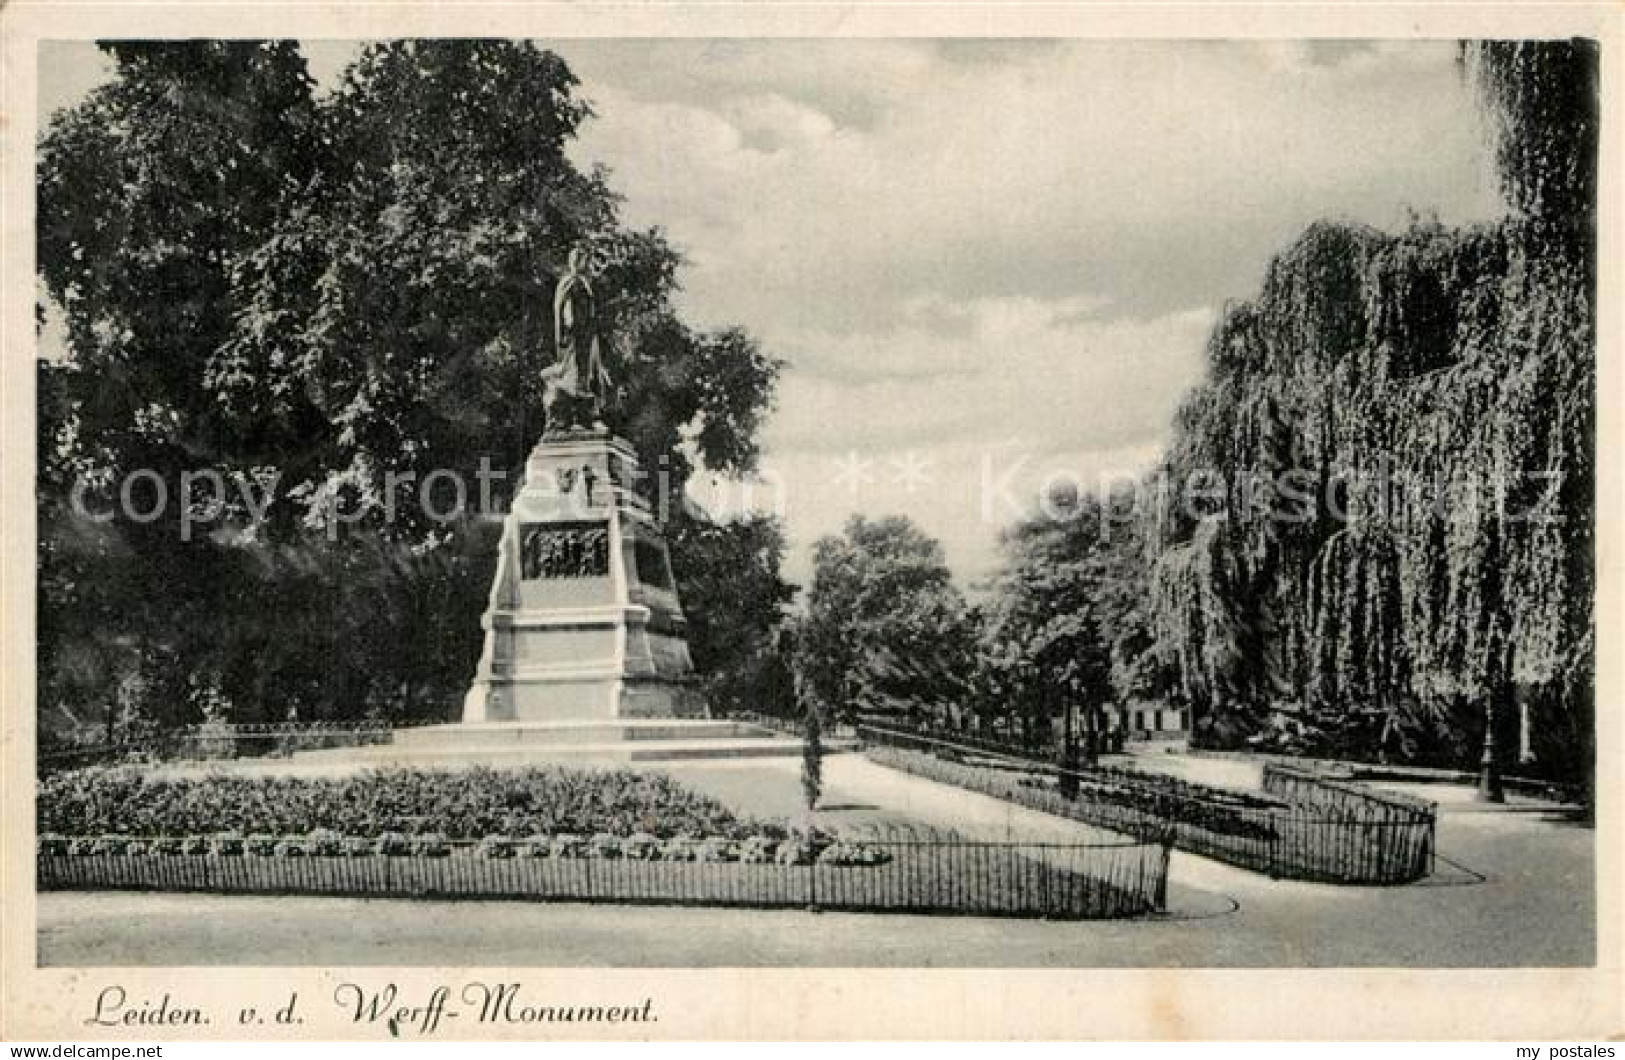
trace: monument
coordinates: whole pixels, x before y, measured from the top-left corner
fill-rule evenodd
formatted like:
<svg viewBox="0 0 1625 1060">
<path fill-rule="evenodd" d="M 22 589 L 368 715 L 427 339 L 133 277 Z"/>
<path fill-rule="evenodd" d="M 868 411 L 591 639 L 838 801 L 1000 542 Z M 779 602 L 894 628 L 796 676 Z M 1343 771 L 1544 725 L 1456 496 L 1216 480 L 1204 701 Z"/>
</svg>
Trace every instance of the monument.
<svg viewBox="0 0 1625 1060">
<path fill-rule="evenodd" d="M 495 574 L 484 619 L 484 648 L 463 709 L 463 722 L 699 717 L 706 711 L 694 689 L 684 619 L 665 540 L 642 490 L 639 460 L 631 445 L 609 433 L 603 422 L 613 392 L 591 279 L 586 274 L 583 251 L 574 248 L 554 299 L 555 362 L 543 371 L 546 430 L 526 463 L 523 483 L 504 522 Z"/>
<path fill-rule="evenodd" d="M 695 684 L 681 604 L 664 536 L 644 490 L 637 452 L 604 424 L 615 390 L 592 284 L 580 251 L 572 253 L 553 302 L 555 359 L 542 373 L 546 422 L 542 437 L 527 459 L 523 481 L 504 522 L 483 627 L 483 649 L 458 722 L 396 730 L 387 745 L 299 752 L 299 757 L 387 765 L 524 765 L 542 761 L 627 763 L 636 761 L 800 755 L 801 741 L 748 722 L 712 718 Z"/>
</svg>

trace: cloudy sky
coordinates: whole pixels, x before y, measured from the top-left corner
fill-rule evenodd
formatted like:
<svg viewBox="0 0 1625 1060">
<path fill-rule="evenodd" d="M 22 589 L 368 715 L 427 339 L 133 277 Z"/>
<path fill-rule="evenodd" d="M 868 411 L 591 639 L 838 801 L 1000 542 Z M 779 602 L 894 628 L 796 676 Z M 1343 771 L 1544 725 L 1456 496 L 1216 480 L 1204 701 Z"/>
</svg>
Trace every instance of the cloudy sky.
<svg viewBox="0 0 1625 1060">
<path fill-rule="evenodd" d="M 614 40 L 548 43 L 571 63 L 599 116 L 586 127 L 575 157 L 611 167 L 629 224 L 662 226 L 687 256 L 683 309 L 696 325 L 742 324 L 788 363 L 753 504 L 779 504 L 792 539 L 791 576 L 806 578 L 808 545 L 854 512 L 907 514 L 943 541 L 957 576 L 970 585 L 996 562 L 995 537 L 1046 481 L 1134 475 L 1160 452 L 1176 402 L 1201 377 L 1203 341 L 1225 300 L 1254 294 L 1268 259 L 1317 218 L 1343 218 L 1395 229 L 1413 211 L 1452 223 L 1490 217 L 1498 208 L 1478 121 L 1448 43 L 1293 42 Z M 74 99 L 106 71 L 88 44 L 42 63 L 41 111 Z M 306 42 L 317 81 L 329 85 L 357 47 L 352 42 Z M 714 507 L 740 504 L 737 488 L 700 489 Z"/>
</svg>

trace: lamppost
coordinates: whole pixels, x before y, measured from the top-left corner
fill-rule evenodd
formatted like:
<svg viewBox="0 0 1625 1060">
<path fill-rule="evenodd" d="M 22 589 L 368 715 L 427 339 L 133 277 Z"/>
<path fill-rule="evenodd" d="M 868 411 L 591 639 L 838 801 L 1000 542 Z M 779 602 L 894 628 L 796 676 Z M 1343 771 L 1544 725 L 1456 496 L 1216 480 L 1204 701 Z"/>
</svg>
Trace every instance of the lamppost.
<svg viewBox="0 0 1625 1060">
<path fill-rule="evenodd" d="M 1499 766 L 1496 736 L 1497 711 L 1495 705 L 1495 695 L 1491 694 L 1486 700 L 1485 717 L 1486 726 L 1480 765 L 1480 774 L 1477 793 L 1478 801 L 1490 803 L 1504 803 L 1505 797 Z"/>
<path fill-rule="evenodd" d="M 1085 748 L 1084 761 L 1090 767 L 1098 766 L 1098 759 L 1101 748 L 1101 734 L 1099 724 L 1099 714 L 1093 701 L 1084 704 L 1085 718 Z"/>
<path fill-rule="evenodd" d="M 1039 748 L 1036 713 L 1041 709 L 1047 718 L 1048 705 L 1041 692 L 1037 678 L 1037 668 L 1024 659 L 1016 663 L 1014 668 L 1016 676 L 1015 684 L 1021 723 L 1021 743 L 1028 752 L 1036 752 Z"/>
<path fill-rule="evenodd" d="M 1503 638 L 1497 635 L 1491 644 L 1500 649 L 1494 658 L 1499 664 L 1490 670 L 1491 680 L 1485 699 L 1485 731 L 1480 764 L 1480 774 L 1477 795 L 1478 801 L 1489 803 L 1504 803 L 1505 797 L 1500 772 L 1496 733 L 1498 715 L 1497 702 L 1502 690 L 1510 685 L 1510 659 L 1506 658 Z"/>
<path fill-rule="evenodd" d="M 1073 722 L 1075 691 L 1074 682 L 1068 681 L 1061 686 L 1062 696 L 1062 737 L 1060 747 L 1061 756 L 1058 789 L 1063 796 L 1069 799 L 1076 799 L 1079 789 L 1077 772 L 1078 764 L 1077 748 Z"/>
<path fill-rule="evenodd" d="M 1499 697 L 1511 686 L 1512 664 L 1508 631 L 1504 617 L 1507 612 L 1503 596 L 1500 565 L 1501 545 L 1497 522 L 1490 521 L 1490 559 L 1487 571 L 1484 591 L 1486 600 L 1499 602 L 1501 606 L 1491 611 L 1488 631 L 1489 665 L 1486 669 L 1485 730 L 1481 759 L 1477 800 L 1488 803 L 1503 803 L 1505 799 L 1500 771 L 1496 734 Z"/>
</svg>

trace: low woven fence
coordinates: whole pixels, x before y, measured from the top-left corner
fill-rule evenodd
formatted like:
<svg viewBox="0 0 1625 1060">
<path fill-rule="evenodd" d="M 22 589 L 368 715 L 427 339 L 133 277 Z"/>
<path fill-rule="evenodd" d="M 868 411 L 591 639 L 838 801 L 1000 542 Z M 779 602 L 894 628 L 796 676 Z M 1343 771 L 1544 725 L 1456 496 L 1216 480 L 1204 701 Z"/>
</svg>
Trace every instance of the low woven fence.
<svg viewBox="0 0 1625 1060">
<path fill-rule="evenodd" d="M 1133 917 L 1164 908 L 1168 859 L 1167 846 L 1135 839 L 1087 844 L 975 842 L 958 836 L 891 830 L 837 841 L 840 857 L 826 857 L 813 848 L 726 850 L 715 860 L 668 860 L 658 856 L 561 856 L 544 845 L 514 844 L 503 849 L 476 843 L 437 843 L 429 854 L 419 845 L 402 854 L 383 854 L 365 841 L 337 841 L 332 854 L 295 854 L 285 844 L 266 856 L 241 847 L 227 853 L 200 839 L 41 842 L 38 858 L 39 889 L 105 889 L 238 894 L 280 894 L 775 907 L 1088 919 Z"/>
<path fill-rule="evenodd" d="M 880 764 L 1153 842 L 1167 842 L 1180 849 L 1279 878 L 1346 884 L 1401 884 L 1419 879 L 1431 872 L 1436 814 L 1431 803 L 1365 791 L 1354 785 L 1323 782 L 1309 774 L 1282 768 L 1261 795 L 1212 787 L 1146 773 L 1106 768 L 1071 771 L 907 731 L 865 727 L 861 732 L 869 756 Z M 1060 792 L 1058 782 L 1064 773 L 1078 788 L 1074 798 Z"/>
</svg>

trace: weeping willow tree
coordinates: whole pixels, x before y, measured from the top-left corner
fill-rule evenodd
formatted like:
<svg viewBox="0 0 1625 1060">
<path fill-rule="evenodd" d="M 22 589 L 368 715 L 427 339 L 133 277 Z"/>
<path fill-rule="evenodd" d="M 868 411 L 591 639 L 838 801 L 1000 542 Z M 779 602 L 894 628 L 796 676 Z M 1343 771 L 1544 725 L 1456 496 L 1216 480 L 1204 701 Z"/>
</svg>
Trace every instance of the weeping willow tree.
<svg viewBox="0 0 1625 1060">
<path fill-rule="evenodd" d="M 1153 553 L 1157 648 L 1210 743 L 1266 742 L 1288 730 L 1292 749 L 1470 761 L 1492 717 L 1528 767 L 1578 779 L 1590 763 L 1593 568 L 1596 47 L 1588 42 L 1486 42 L 1462 46 L 1462 67 L 1484 103 L 1507 212 L 1499 222 L 1466 229 L 1419 223 L 1396 235 L 1356 225 L 1316 224 L 1273 262 L 1257 300 L 1229 306 L 1209 342 L 1209 376 L 1180 409 L 1161 477 L 1165 487 L 1145 522 Z"/>
</svg>

